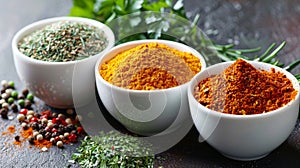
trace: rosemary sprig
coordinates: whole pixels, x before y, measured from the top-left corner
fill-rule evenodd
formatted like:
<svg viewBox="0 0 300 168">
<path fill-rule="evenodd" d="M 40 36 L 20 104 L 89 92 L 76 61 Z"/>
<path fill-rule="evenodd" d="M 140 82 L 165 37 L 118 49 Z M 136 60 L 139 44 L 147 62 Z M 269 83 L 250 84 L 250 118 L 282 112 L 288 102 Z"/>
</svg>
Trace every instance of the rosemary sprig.
<svg viewBox="0 0 300 168">
<path fill-rule="evenodd" d="M 285 70 L 290 71 L 300 64 L 300 59 L 297 60 L 289 64 L 288 66 L 284 67 Z"/>
<path fill-rule="evenodd" d="M 294 75 L 300 84 L 300 73 Z"/>
<path fill-rule="evenodd" d="M 262 55 L 258 56 L 255 56 L 252 60 L 250 57 L 244 56 L 247 54 L 253 53 L 261 51 L 261 47 L 259 47 L 251 49 L 234 49 L 233 50 L 234 46 L 233 44 L 227 45 L 215 45 L 215 48 L 213 49 L 216 49 L 218 53 L 218 57 L 224 61 L 229 61 L 227 60 L 233 61 L 237 59 L 242 58 L 247 60 L 251 60 L 269 63 L 272 64 L 277 64 L 278 66 L 278 59 L 275 59 L 275 58 L 280 50 L 283 48 L 286 43 L 284 42 L 283 42 L 275 49 L 273 48 L 277 45 L 275 43 L 271 44 L 268 48 Z"/>
<path fill-rule="evenodd" d="M 242 58 L 248 60 L 258 61 L 267 63 L 280 67 L 282 67 L 288 71 L 292 70 L 300 64 L 300 59 L 294 61 L 288 65 L 286 67 L 284 64 L 280 63 L 280 60 L 276 58 L 278 53 L 281 51 L 286 44 L 284 40 L 276 49 L 276 43 L 272 43 L 267 49 L 264 53 L 259 56 L 255 56 L 252 60 L 250 57 L 245 56 L 245 54 L 253 53 L 261 51 L 261 48 L 259 47 L 251 49 L 234 49 L 233 50 L 234 46 L 233 44 L 227 45 L 215 45 L 211 48 L 216 49 L 217 53 L 217 56 L 223 61 L 233 61 L 239 58 Z"/>
</svg>

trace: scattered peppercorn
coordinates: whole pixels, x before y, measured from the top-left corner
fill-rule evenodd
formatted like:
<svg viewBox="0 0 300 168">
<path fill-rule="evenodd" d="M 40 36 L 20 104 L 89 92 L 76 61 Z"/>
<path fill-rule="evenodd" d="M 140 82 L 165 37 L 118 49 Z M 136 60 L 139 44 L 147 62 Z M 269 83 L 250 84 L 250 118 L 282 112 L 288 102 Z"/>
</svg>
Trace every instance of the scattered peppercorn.
<svg viewBox="0 0 300 168">
<path fill-rule="evenodd" d="M 18 97 L 18 92 L 14 90 L 11 92 L 11 97 L 15 98 L 16 100 Z"/>
<path fill-rule="evenodd" d="M 37 140 L 39 141 L 43 140 L 43 135 L 42 134 L 38 134 L 36 137 Z"/>
<path fill-rule="evenodd" d="M 31 101 L 26 99 L 24 103 L 24 107 L 28 109 L 31 109 L 32 104 Z"/>
<path fill-rule="evenodd" d="M 7 101 L 5 99 L 1 99 L 0 102 L 1 105 Z"/>
<path fill-rule="evenodd" d="M 3 103 L 2 106 L 2 108 L 6 108 L 4 109 L 9 110 L 9 104 L 7 103 Z"/>
<path fill-rule="evenodd" d="M 18 106 L 16 104 L 12 104 L 11 107 L 12 111 L 14 112 L 18 112 Z"/>
<path fill-rule="evenodd" d="M 22 95 L 25 97 L 28 95 L 29 91 L 28 89 L 24 89 L 22 92 Z"/>
<path fill-rule="evenodd" d="M 3 119 L 8 119 L 8 110 L 6 108 L 2 108 L 0 111 L 0 114 Z"/>
<path fill-rule="evenodd" d="M 22 108 L 25 106 L 25 102 L 24 99 L 20 99 L 19 98 L 18 103 Z"/>
<path fill-rule="evenodd" d="M 14 89 L 9 88 L 5 90 L 5 93 L 10 97 L 13 90 Z"/>
<path fill-rule="evenodd" d="M 67 111 L 67 114 L 72 115 L 74 114 L 74 110 L 72 109 L 67 109 L 66 113 Z"/>
<path fill-rule="evenodd" d="M 9 89 L 10 88 L 14 88 L 15 84 L 13 81 L 9 81 L 8 84 Z"/>
<path fill-rule="evenodd" d="M 45 138 L 46 140 L 50 140 L 51 136 L 51 133 L 50 132 L 46 132 L 45 134 Z"/>
<path fill-rule="evenodd" d="M 8 82 L 6 80 L 2 80 L 1 83 L 1 84 L 3 87 L 7 87 L 8 86 Z"/>
<path fill-rule="evenodd" d="M 65 115 L 63 114 L 58 114 L 58 118 L 65 119 Z"/>
<path fill-rule="evenodd" d="M 5 93 L 6 89 L 7 88 L 1 88 L 1 94 Z"/>
<path fill-rule="evenodd" d="M 56 145 L 58 146 L 56 147 L 62 148 L 63 146 L 63 142 L 61 141 L 57 141 Z"/>
<path fill-rule="evenodd" d="M 20 110 L 19 114 L 22 114 L 26 116 L 28 112 L 28 110 L 23 108 L 23 109 Z"/>
<path fill-rule="evenodd" d="M 23 114 L 18 114 L 17 117 L 18 121 L 20 121 L 20 122 L 25 120 L 25 115 Z"/>
<path fill-rule="evenodd" d="M 23 128 L 27 127 L 27 123 L 26 122 L 22 122 L 21 127 Z"/>
<path fill-rule="evenodd" d="M 32 95 L 34 94 L 28 93 L 26 97 L 26 99 L 32 102 L 34 101 L 34 96 Z"/>
<path fill-rule="evenodd" d="M 22 95 L 19 95 L 18 98 L 18 100 L 24 99 L 26 98 Z"/>
<path fill-rule="evenodd" d="M 39 132 L 37 131 L 33 131 L 32 135 L 33 133 L 33 137 L 35 137 L 36 139 L 37 135 L 39 135 Z"/>
<path fill-rule="evenodd" d="M 7 101 L 10 105 L 11 104 L 14 102 L 14 98 L 13 97 L 9 97 Z"/>
<path fill-rule="evenodd" d="M 15 140 L 18 142 L 20 142 L 20 136 L 16 135 L 18 136 L 15 136 Z"/>
<path fill-rule="evenodd" d="M 83 134 L 84 130 L 82 127 L 77 127 L 77 130 L 78 134 Z"/>
<path fill-rule="evenodd" d="M 34 143 L 34 137 L 29 137 L 28 142 L 29 140 L 29 143 L 33 145 Z"/>
<path fill-rule="evenodd" d="M 27 110 L 26 108 L 24 109 L 28 111 L 27 112 L 26 116 L 27 115 L 33 115 L 34 117 L 35 113 L 33 110 Z"/>
<path fill-rule="evenodd" d="M 7 99 L 11 96 L 6 93 L 2 93 L 1 95 L 2 99 L 8 100 Z"/>
</svg>

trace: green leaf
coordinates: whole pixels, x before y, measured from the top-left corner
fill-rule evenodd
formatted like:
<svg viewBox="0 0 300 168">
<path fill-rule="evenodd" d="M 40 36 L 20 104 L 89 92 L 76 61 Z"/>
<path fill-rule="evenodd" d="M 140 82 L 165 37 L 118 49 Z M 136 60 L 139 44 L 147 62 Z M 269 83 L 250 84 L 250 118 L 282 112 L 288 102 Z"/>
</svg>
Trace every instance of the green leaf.
<svg viewBox="0 0 300 168">
<path fill-rule="evenodd" d="M 126 4 L 127 0 L 115 0 L 115 12 L 120 15 L 123 15 L 127 14 L 126 8 Z"/>
<path fill-rule="evenodd" d="M 144 3 L 143 6 L 144 10 L 153 11 L 154 11 L 158 12 L 162 10 L 162 8 L 171 8 L 172 6 L 172 1 L 168 0 L 164 1 L 166 0 L 159 0 L 159 1 L 151 3 L 151 4 Z"/>
<path fill-rule="evenodd" d="M 96 0 L 96 3 L 94 4 L 94 8 L 93 10 L 94 12 L 97 16 L 97 20 L 101 21 L 102 22 L 106 22 L 107 19 L 111 17 L 114 13 L 115 7 L 114 1 L 112 0 Z"/>
<path fill-rule="evenodd" d="M 70 14 L 68 15 L 74 16 L 78 16 L 90 18 L 94 18 L 94 14 L 93 10 L 94 8 L 95 0 L 83 0 L 85 1 L 79 0 L 73 0 L 73 6 L 70 10 Z"/>
<path fill-rule="evenodd" d="M 275 50 L 272 50 L 274 51 L 263 59 L 261 60 L 264 62 L 269 62 L 274 58 L 275 58 L 278 52 L 285 46 L 286 42 L 282 42 Z"/>
<path fill-rule="evenodd" d="M 143 0 L 115 0 L 115 12 L 119 14 L 119 15 L 123 15 L 128 14 L 141 10 L 143 2 L 145 1 Z"/>
<path fill-rule="evenodd" d="M 295 61 L 288 65 L 289 66 L 284 67 L 285 70 L 290 71 L 300 64 L 300 59 L 299 59 Z"/>
<path fill-rule="evenodd" d="M 131 13 L 141 10 L 142 6 L 142 5 L 144 2 L 144 0 L 129 0 L 130 3 L 128 5 L 127 3 L 126 10 L 130 12 L 128 13 Z"/>
<path fill-rule="evenodd" d="M 85 9 L 86 8 L 82 8 L 80 7 L 74 6 L 74 7 L 70 9 L 70 14 L 68 15 L 73 16 L 83 17 L 90 18 L 94 18 L 94 13 Z"/>
<path fill-rule="evenodd" d="M 85 1 L 81 0 L 73 0 L 73 5 L 74 7 L 78 7 L 85 8 L 85 9 L 90 10 L 94 8 L 94 5 L 96 1 L 94 0 L 83 0 Z"/>
</svg>

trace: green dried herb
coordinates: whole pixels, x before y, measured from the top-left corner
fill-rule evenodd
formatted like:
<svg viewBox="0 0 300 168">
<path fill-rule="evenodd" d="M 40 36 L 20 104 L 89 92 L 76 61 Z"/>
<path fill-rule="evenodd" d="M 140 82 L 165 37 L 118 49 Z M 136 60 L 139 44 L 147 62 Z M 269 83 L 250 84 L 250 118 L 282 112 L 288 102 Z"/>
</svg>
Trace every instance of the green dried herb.
<svg viewBox="0 0 300 168">
<path fill-rule="evenodd" d="M 103 168 L 107 167 L 112 168 L 152 168 L 154 165 L 154 155 L 151 149 L 151 145 L 135 137 L 125 135 L 115 132 L 103 133 L 103 132 L 98 135 L 93 137 L 87 136 L 83 139 L 81 146 L 76 150 L 79 152 L 72 155 L 72 159 L 84 168 L 99 167 Z"/>
<path fill-rule="evenodd" d="M 106 37 L 103 31 L 93 26 L 77 22 L 65 21 L 60 21 L 46 26 L 42 29 L 38 30 L 27 36 L 19 42 L 18 46 L 20 51 L 26 55 L 32 58 L 39 60 L 53 62 L 65 62 L 69 61 L 80 60 L 96 54 L 102 51 L 106 48 L 108 42 Z"/>
</svg>

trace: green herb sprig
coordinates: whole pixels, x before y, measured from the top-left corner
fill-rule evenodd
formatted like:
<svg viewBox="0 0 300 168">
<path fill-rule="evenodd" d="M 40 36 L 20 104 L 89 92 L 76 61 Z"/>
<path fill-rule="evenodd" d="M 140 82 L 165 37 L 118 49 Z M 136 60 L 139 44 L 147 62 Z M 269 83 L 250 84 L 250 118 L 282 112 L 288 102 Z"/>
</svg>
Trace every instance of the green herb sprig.
<svg viewBox="0 0 300 168">
<path fill-rule="evenodd" d="M 80 166 L 87 168 L 143 168 L 152 168 L 154 165 L 154 155 L 151 149 L 151 145 L 135 137 L 130 136 L 121 134 L 116 132 L 111 132 L 105 133 L 101 132 L 99 135 L 91 137 L 87 135 L 82 141 L 81 147 L 77 148 L 78 153 L 74 153 L 72 156 L 72 161 L 80 164 Z"/>
<path fill-rule="evenodd" d="M 227 45 L 215 45 L 214 44 L 213 49 L 217 50 L 218 54 L 218 57 L 224 61 L 235 61 L 235 60 L 240 58 L 248 60 L 258 61 L 268 63 L 276 66 L 281 67 L 288 71 L 292 70 L 300 64 L 300 59 L 294 61 L 288 65 L 286 65 L 282 63 L 280 63 L 280 59 L 276 58 L 277 54 L 281 51 L 286 44 L 285 40 L 277 47 L 276 48 L 276 43 L 272 43 L 262 54 L 251 59 L 250 57 L 245 56 L 246 54 L 255 53 L 261 51 L 261 47 L 250 49 L 233 49 L 234 45 L 233 44 Z M 298 80 L 300 83 L 300 73 L 295 75 L 294 75 Z"/>
</svg>

